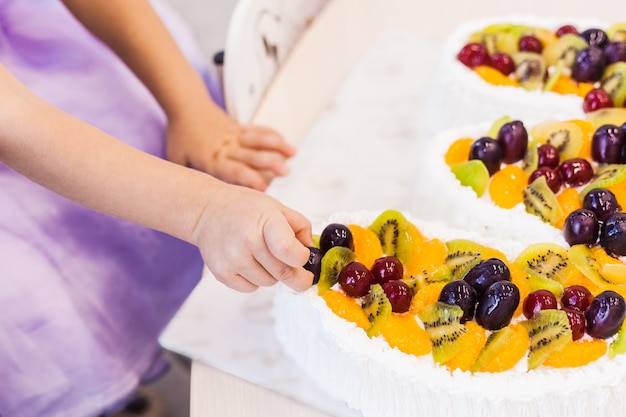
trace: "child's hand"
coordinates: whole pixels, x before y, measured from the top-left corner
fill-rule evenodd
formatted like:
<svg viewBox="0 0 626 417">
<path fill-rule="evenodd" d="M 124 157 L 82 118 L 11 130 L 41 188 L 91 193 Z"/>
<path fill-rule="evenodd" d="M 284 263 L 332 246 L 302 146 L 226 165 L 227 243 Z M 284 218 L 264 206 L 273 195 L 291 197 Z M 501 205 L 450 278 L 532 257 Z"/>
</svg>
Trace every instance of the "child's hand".
<svg viewBox="0 0 626 417">
<path fill-rule="evenodd" d="M 168 128 L 167 134 L 166 157 L 171 161 L 203 171 L 226 182 L 240 185 L 264 191 L 275 176 L 281 176 L 289 173 L 285 160 L 295 154 L 295 149 L 286 143 L 282 136 L 270 128 L 259 126 L 240 126 L 215 105 L 211 103 L 196 111 L 186 111 L 171 119 Z"/>
<path fill-rule="evenodd" d="M 312 286 L 313 275 L 303 268 L 309 257 L 309 246 L 313 245 L 310 224 L 306 218 L 263 193 L 237 186 L 225 184 L 211 199 L 198 222 L 193 234 L 195 242 L 198 246 L 205 262 L 215 277 L 224 284 L 236 290 L 246 292 L 253 291 L 260 286 L 269 286 L 281 281 L 299 292 Z"/>
</svg>

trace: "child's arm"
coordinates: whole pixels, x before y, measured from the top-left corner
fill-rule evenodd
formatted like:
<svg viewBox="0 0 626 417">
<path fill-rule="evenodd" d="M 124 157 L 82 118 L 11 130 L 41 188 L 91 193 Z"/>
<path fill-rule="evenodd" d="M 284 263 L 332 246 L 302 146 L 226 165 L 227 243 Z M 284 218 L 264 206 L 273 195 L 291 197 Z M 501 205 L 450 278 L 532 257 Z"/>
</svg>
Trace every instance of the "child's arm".
<svg viewBox="0 0 626 417">
<path fill-rule="evenodd" d="M 162 231 L 198 246 L 205 261 L 216 277 L 231 287 L 243 291 L 252 290 L 261 285 L 271 285 L 277 280 L 287 281 L 293 288 L 301 290 L 311 285 L 312 275 L 301 267 L 308 260 L 309 252 L 306 247 L 312 243 L 310 225 L 304 217 L 260 192 L 224 183 L 198 171 L 180 166 L 142 152 L 113 138 L 101 131 L 62 112 L 33 95 L 0 64 L 0 161 L 45 187 L 90 208 Z"/>
<path fill-rule="evenodd" d="M 169 120 L 167 150 L 167 156 L 169 160 L 207 172 L 226 181 L 264 190 L 273 176 L 287 174 L 286 159 L 296 152 L 279 134 L 268 128 L 249 126 L 241 127 L 213 103 L 201 78 L 187 61 L 164 25 L 147 0 L 63 0 L 67 7 L 87 28 L 109 46 L 128 66 L 150 90 L 165 112 Z"/>
</svg>

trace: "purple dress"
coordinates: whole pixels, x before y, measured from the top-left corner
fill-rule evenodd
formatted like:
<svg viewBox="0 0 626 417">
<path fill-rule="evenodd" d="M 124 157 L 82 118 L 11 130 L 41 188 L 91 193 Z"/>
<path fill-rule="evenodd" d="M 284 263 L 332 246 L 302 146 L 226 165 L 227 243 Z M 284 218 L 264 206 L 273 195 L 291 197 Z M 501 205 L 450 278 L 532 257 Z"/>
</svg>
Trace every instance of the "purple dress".
<svg viewBox="0 0 626 417">
<path fill-rule="evenodd" d="M 117 409 L 127 400 L 139 383 L 157 377 L 166 367 L 156 338 L 201 278 L 203 263 L 197 248 L 167 235 L 91 211 L 52 193 L 0 164 L 0 417 L 97 416 Z M 146 152 L 164 157 L 165 116 L 147 90 L 114 54 L 83 28 L 58 0 L 0 0 L 0 61 L 34 93 L 63 110 Z M 157 9 L 186 54 L 209 84 L 212 79 L 188 30 L 179 18 L 159 3 Z"/>
</svg>

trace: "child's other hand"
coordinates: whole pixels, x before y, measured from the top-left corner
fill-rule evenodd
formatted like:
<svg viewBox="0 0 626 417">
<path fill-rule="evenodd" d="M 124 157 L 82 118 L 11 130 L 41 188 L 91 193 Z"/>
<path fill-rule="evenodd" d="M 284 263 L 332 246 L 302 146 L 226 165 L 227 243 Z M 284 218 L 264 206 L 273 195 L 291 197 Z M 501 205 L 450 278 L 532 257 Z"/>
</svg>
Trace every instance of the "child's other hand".
<svg viewBox="0 0 626 417">
<path fill-rule="evenodd" d="M 286 175 L 289 171 L 285 160 L 295 154 L 295 149 L 285 142 L 284 138 L 274 130 L 261 126 L 240 126 L 213 103 L 207 103 L 201 110 L 181 112 L 170 120 L 167 132 L 166 154 L 167 160 L 203 171 L 228 183 L 241 185 L 258 190 L 264 191 L 274 177 Z"/>
<path fill-rule="evenodd" d="M 238 291 L 247 292 L 253 291 L 260 286 L 270 286 L 280 281 L 297 291 L 303 291 L 312 285 L 313 275 L 303 268 L 309 257 L 309 246 L 313 246 L 310 222 L 299 213 L 286 207 L 274 199 L 262 193 L 241 187 L 225 184 L 209 202 L 197 224 L 193 236 L 206 264 L 216 278 L 226 285 Z"/>
</svg>

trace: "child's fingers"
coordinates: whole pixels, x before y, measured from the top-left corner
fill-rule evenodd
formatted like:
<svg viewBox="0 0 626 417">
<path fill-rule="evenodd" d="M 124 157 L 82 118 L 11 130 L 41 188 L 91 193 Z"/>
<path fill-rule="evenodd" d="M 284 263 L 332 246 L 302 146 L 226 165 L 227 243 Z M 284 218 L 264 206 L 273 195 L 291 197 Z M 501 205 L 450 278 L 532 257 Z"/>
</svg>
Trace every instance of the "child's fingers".
<svg viewBox="0 0 626 417">
<path fill-rule="evenodd" d="M 268 170 L 279 176 L 283 176 L 289 173 L 289 169 L 286 163 L 285 157 L 278 153 L 273 151 L 257 150 L 251 148 L 241 147 L 230 149 L 228 157 L 247 165 L 252 168 L 258 170 Z"/>
<path fill-rule="evenodd" d="M 239 141 L 242 146 L 260 150 L 262 149 L 276 151 L 288 157 L 295 155 L 296 149 L 287 143 L 283 137 L 277 132 L 272 129 L 262 126 L 246 126 L 242 128 L 239 138 Z"/>
</svg>

